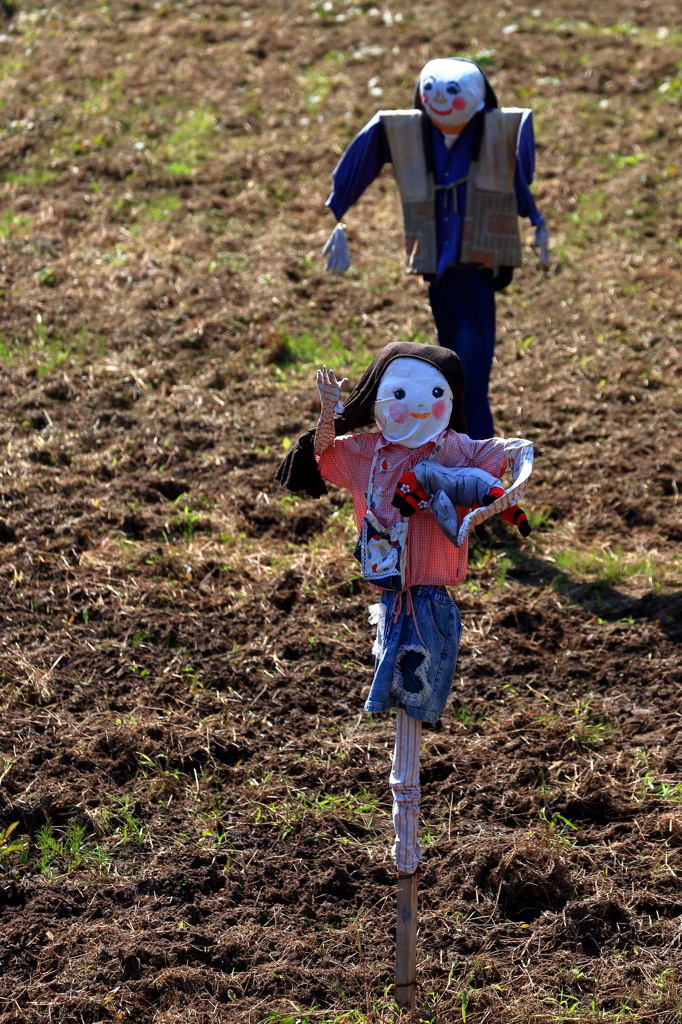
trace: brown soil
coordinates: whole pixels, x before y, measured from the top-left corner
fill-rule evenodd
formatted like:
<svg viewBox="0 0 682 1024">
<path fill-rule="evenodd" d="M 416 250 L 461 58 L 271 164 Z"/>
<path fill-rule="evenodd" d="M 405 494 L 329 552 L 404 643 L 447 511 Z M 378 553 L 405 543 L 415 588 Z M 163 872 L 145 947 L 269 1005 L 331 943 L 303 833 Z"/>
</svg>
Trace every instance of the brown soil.
<svg viewBox="0 0 682 1024">
<path fill-rule="evenodd" d="M 455 593 L 466 627 L 452 706 L 425 736 L 423 766 L 425 858 L 419 944 L 420 1016 L 438 1021 L 680 1021 L 682 820 L 680 521 L 680 134 L 680 16 L 676 2 L 539 3 L 538 10 L 483 0 L 461 12 L 444 2 L 384 7 L 261 3 L 0 3 L 0 172 L 3 176 L 0 515 L 1 654 L 0 829 L 20 823 L 0 847 L 0 1022 L 390 1021 L 394 896 L 387 783 L 392 720 L 360 713 L 372 664 L 367 591 L 352 569 L 348 503 L 338 489 L 320 502 L 283 498 L 271 475 L 287 444 L 315 419 L 313 369 L 321 355 L 353 375 L 389 340 L 433 335 L 423 286 L 400 271 L 399 215 L 392 178 L 386 174 L 347 217 L 354 269 L 340 282 L 325 275 L 318 253 L 332 221 L 321 209 L 337 155 L 376 108 L 407 106 L 417 71 L 433 54 L 493 50 L 489 71 L 502 101 L 534 106 L 538 141 L 538 200 L 549 221 L 556 260 L 547 279 L 532 255 L 499 304 L 499 344 L 492 388 L 498 431 L 533 437 L 539 457 L 527 504 L 537 526 L 530 545 L 500 527 L 472 551 L 470 579 Z"/>
</svg>

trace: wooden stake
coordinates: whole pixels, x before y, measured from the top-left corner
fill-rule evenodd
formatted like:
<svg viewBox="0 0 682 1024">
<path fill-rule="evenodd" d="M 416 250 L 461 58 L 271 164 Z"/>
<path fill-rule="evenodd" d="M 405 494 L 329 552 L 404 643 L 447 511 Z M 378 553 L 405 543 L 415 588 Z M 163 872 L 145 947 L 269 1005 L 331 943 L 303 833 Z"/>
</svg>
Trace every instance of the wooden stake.
<svg viewBox="0 0 682 1024">
<path fill-rule="evenodd" d="M 415 1008 L 416 1000 L 416 947 L 418 896 L 418 870 L 412 876 L 398 878 L 395 980 L 395 999 L 398 1006 L 410 1010 Z"/>
</svg>

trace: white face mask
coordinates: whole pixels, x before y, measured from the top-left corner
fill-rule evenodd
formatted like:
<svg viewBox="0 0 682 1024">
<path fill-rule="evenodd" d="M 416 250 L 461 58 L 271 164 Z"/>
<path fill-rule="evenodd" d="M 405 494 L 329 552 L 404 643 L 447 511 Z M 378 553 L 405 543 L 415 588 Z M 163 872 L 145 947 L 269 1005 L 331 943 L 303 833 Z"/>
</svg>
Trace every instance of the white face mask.
<svg viewBox="0 0 682 1024">
<path fill-rule="evenodd" d="M 435 366 L 420 359 L 408 357 L 394 359 L 387 367 L 381 379 L 374 408 L 374 417 L 386 440 L 399 443 L 411 449 L 419 447 L 438 436 L 447 427 L 452 413 L 453 395 L 447 380 Z"/>
<path fill-rule="evenodd" d="M 484 108 L 486 85 L 484 75 L 472 62 L 451 58 L 430 60 L 422 70 L 419 81 L 420 93 L 424 108 L 434 124 L 447 134 L 457 134 L 476 112 Z"/>
</svg>

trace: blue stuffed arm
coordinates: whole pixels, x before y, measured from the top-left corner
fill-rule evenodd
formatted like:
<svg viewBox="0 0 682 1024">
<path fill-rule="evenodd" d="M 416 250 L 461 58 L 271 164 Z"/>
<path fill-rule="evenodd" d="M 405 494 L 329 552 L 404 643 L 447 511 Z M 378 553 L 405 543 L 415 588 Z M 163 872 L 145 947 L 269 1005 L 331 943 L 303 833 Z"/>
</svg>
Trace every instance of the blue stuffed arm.
<svg viewBox="0 0 682 1024">
<path fill-rule="evenodd" d="M 425 461 L 414 468 L 413 472 L 428 497 L 440 490 L 444 491 L 453 505 L 469 509 L 476 505 L 483 505 L 493 487 L 502 487 L 501 481 L 486 471 L 473 467 L 447 467 L 431 461 Z"/>
<path fill-rule="evenodd" d="M 335 215 L 337 221 L 341 221 L 346 212 L 361 196 L 378 175 L 385 163 L 391 161 L 391 155 L 380 110 L 353 140 L 343 154 L 332 175 L 332 191 L 326 203 Z"/>
<path fill-rule="evenodd" d="M 548 229 L 543 216 L 537 207 L 530 186 L 533 182 L 535 167 L 535 144 L 533 126 L 532 113 L 529 109 L 524 114 L 519 133 L 517 148 L 517 156 L 514 185 L 519 216 L 529 218 L 532 225 L 536 227 L 536 245 L 539 251 L 540 262 L 544 268 L 549 265 L 549 255 L 548 250 L 549 236 Z"/>
<path fill-rule="evenodd" d="M 348 146 L 332 175 L 332 192 L 326 203 L 340 222 L 345 213 L 359 198 L 380 172 L 384 164 L 391 161 L 391 153 L 379 111 Z M 329 256 L 325 268 L 333 274 L 343 273 L 349 268 L 350 262 L 344 225 L 338 223 L 323 248 L 323 255 Z"/>
</svg>

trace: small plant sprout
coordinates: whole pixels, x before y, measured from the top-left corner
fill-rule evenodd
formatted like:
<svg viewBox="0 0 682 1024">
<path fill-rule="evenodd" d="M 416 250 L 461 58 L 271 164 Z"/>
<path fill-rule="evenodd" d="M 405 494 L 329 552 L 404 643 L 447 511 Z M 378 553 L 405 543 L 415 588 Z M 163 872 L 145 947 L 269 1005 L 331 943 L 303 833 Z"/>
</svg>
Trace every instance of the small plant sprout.
<svg viewBox="0 0 682 1024">
<path fill-rule="evenodd" d="M 579 750 L 599 747 L 603 744 L 609 729 L 607 724 L 594 721 L 591 712 L 591 698 L 578 701 L 573 711 L 575 723 L 567 738 L 566 743 L 572 743 Z"/>
<path fill-rule="evenodd" d="M 148 835 L 148 830 L 136 820 L 134 814 L 132 797 L 127 796 L 123 799 L 118 801 L 114 814 L 118 818 L 122 825 L 122 830 L 120 834 L 120 843 L 125 844 L 132 842 L 141 846 L 147 841 Z"/>
<path fill-rule="evenodd" d="M 62 850 L 61 845 L 55 837 L 55 830 L 51 823 L 47 822 L 36 831 L 35 835 L 35 839 L 39 852 L 39 856 L 36 862 L 36 868 L 40 873 L 47 874 L 52 860 L 58 855 L 62 854 Z"/>
<path fill-rule="evenodd" d="M 511 560 L 507 557 L 503 557 L 500 559 L 496 582 L 496 586 L 499 588 L 503 588 L 506 582 L 508 570 L 512 564 Z"/>
<path fill-rule="evenodd" d="M 9 867 L 9 858 L 11 854 L 24 853 L 28 848 L 28 843 L 24 840 L 17 840 L 11 841 L 10 837 L 19 824 L 16 820 L 6 828 L 4 832 L 0 835 L 0 867 L 6 869 Z"/>
<path fill-rule="evenodd" d="M 546 807 L 540 813 L 540 818 L 542 822 L 546 823 L 546 834 L 550 841 L 567 847 L 571 846 L 571 832 L 577 832 L 578 828 L 574 823 L 559 813 L 555 813 L 548 819 L 546 815 Z"/>
<path fill-rule="evenodd" d="M 638 788 L 638 796 L 641 801 L 649 796 L 657 797 L 660 799 L 676 803 L 682 803 L 682 783 L 673 781 L 672 782 L 657 779 L 651 772 L 647 771 L 640 781 Z"/>
<path fill-rule="evenodd" d="M 146 777 L 153 775 L 177 779 L 179 779 L 187 775 L 178 768 L 169 769 L 161 767 L 160 760 L 167 760 L 167 756 L 162 753 L 156 755 L 156 760 L 140 752 L 139 757 L 139 762 L 142 773 Z"/>
<path fill-rule="evenodd" d="M 57 275 L 54 267 L 49 266 L 43 268 L 36 272 L 36 278 L 39 284 L 49 287 L 54 287 L 57 283 Z"/>
<path fill-rule="evenodd" d="M 172 521 L 173 528 L 177 530 L 183 538 L 187 544 L 190 544 L 194 536 L 200 516 L 200 514 L 190 509 L 189 505 L 185 504 L 181 514 L 175 516 Z"/>
</svg>

